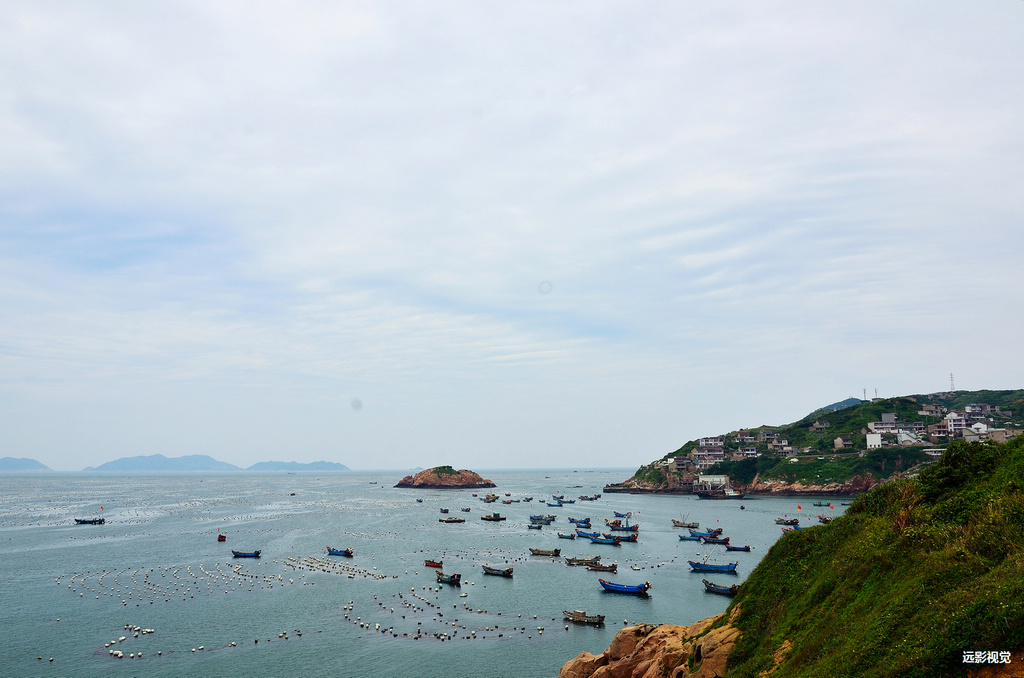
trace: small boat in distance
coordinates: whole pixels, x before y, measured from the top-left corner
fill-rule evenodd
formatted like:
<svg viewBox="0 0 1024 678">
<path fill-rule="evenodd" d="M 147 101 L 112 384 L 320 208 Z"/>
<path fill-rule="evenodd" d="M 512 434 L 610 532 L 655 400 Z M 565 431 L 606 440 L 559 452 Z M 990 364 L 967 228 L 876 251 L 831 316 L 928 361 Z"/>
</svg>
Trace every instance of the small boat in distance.
<svg viewBox="0 0 1024 678">
<path fill-rule="evenodd" d="M 466 522 L 464 518 L 456 516 L 448 516 L 439 518 L 439 522 L 444 523 L 464 523 Z"/>
<path fill-rule="evenodd" d="M 581 566 L 594 564 L 598 564 L 601 559 L 601 555 L 596 556 L 586 557 L 565 557 L 566 563 L 569 566 Z"/>
<path fill-rule="evenodd" d="M 740 546 L 733 546 L 726 543 L 726 550 L 731 551 L 750 552 L 752 548 L 748 545 Z"/>
<path fill-rule="evenodd" d="M 542 523 L 531 523 L 526 526 L 530 529 L 534 529 L 538 530 L 542 529 L 543 525 Z"/>
<path fill-rule="evenodd" d="M 540 556 L 545 556 L 556 557 L 560 556 L 560 549 L 545 549 L 529 548 L 531 555 Z"/>
<path fill-rule="evenodd" d="M 461 574 L 455 573 L 450 575 L 446 575 L 441 571 L 436 571 L 437 583 L 444 583 L 459 587 L 461 587 Z"/>
<path fill-rule="evenodd" d="M 348 557 L 353 557 L 353 552 L 351 548 L 337 549 L 327 546 L 328 555 L 332 555 Z"/>
<path fill-rule="evenodd" d="M 251 552 L 243 552 L 232 550 L 233 557 L 238 558 L 259 558 L 262 550 L 258 550 Z"/>
<path fill-rule="evenodd" d="M 558 538 L 565 539 L 573 540 L 577 537 L 575 533 L 564 534 L 560 532 L 557 533 Z"/>
<path fill-rule="evenodd" d="M 443 567 L 443 560 L 434 561 L 426 558 L 425 562 L 425 566 L 428 567 L 439 568 Z"/>
<path fill-rule="evenodd" d="M 220 542 L 225 542 L 226 540 L 226 535 L 222 534 L 218 534 L 217 541 Z"/>
<path fill-rule="evenodd" d="M 491 514 L 481 516 L 481 520 L 490 521 L 505 521 L 506 517 L 496 512 Z"/>
<path fill-rule="evenodd" d="M 799 518 L 793 518 L 791 519 L 787 518 L 776 518 L 775 523 L 779 525 L 799 525 Z"/>
<path fill-rule="evenodd" d="M 739 562 L 720 565 L 705 563 L 700 563 L 692 561 L 687 561 L 694 572 L 695 571 L 704 571 L 730 573 L 735 574 Z"/>
<path fill-rule="evenodd" d="M 496 568 L 485 565 L 481 565 L 485 574 L 510 578 L 513 576 L 513 567 L 501 568 Z"/>
<path fill-rule="evenodd" d="M 598 563 L 591 563 L 586 565 L 586 568 L 591 571 L 595 571 L 617 573 L 617 564 L 615 563 L 610 564 L 606 565 L 602 565 Z"/>
<path fill-rule="evenodd" d="M 702 579 L 706 592 L 714 593 L 726 596 L 735 596 L 738 591 L 739 585 L 735 584 L 727 587 L 725 586 L 718 585 L 705 579 Z"/>
<path fill-rule="evenodd" d="M 683 541 L 700 541 L 701 537 L 696 536 L 679 534 L 678 538 Z"/>
<path fill-rule="evenodd" d="M 98 525 L 105 524 L 105 518 L 97 518 L 83 519 L 75 518 L 75 523 L 81 525 L 85 524 L 90 525 Z"/>
<path fill-rule="evenodd" d="M 602 625 L 605 619 L 605 615 L 587 615 L 586 611 L 575 610 L 573 611 L 563 611 L 564 618 L 567 620 L 579 623 L 598 625 Z"/>
<path fill-rule="evenodd" d="M 618 593 L 625 593 L 641 595 L 646 595 L 651 586 L 650 582 L 645 582 L 640 585 L 629 585 L 613 583 L 599 578 L 600 584 L 605 590 Z"/>
</svg>

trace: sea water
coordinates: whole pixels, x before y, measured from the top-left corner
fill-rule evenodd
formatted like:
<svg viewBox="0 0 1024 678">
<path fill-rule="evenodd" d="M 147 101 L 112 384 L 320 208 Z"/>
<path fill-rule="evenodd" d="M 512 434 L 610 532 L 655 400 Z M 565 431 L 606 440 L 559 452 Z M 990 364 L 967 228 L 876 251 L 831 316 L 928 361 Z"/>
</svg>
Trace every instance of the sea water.
<svg viewBox="0 0 1024 678">
<path fill-rule="evenodd" d="M 702 577 L 724 584 L 741 583 L 782 533 L 774 518 L 799 515 L 803 526 L 817 525 L 816 514 L 841 514 L 840 498 L 831 498 L 832 507 L 814 507 L 810 499 L 750 497 L 737 501 L 700 501 L 692 496 L 605 494 L 595 502 L 578 500 L 630 475 L 626 469 L 484 471 L 498 486 L 494 490 L 418 490 L 394 488 L 401 472 L 120 474 L 60 473 L 3 475 L 0 520 L 0 572 L 3 578 L 0 626 L 5 637 L 0 676 L 263 676 L 554 677 L 564 663 L 583 651 L 601 653 L 626 622 L 687 624 L 724 611 L 730 600 L 704 591 Z M 556 538 L 575 529 L 567 518 L 591 517 L 594 531 L 605 531 L 616 510 L 640 525 L 638 542 L 614 547 Z M 680 541 L 670 519 L 684 519 L 723 529 L 733 545 L 751 545 L 750 554 Z M 562 556 L 602 555 L 602 563 L 618 563 L 617 575 L 566 566 L 564 559 L 529 555 L 530 548 L 561 549 Z M 598 577 L 624 584 L 652 583 L 647 597 L 609 593 L 600 588 Z M 739 563 L 736 575 L 691 572 L 687 559 Z M 607 616 L 601 628 L 563 621 L 564 609 Z M 443 559 L 443 572 L 462 574 L 461 588 L 439 584 L 427 559 Z M 540 530 L 527 529 L 530 514 L 555 514 L 558 520 Z M 515 568 L 511 579 L 482 575 L 482 564 Z M 534 499 L 510 504 L 481 502 L 486 491 L 507 499 Z M 353 559 L 327 555 L 326 546 L 354 549 Z M 559 508 L 546 506 L 557 493 L 577 501 Z M 73 518 L 105 517 L 105 525 L 75 525 Z M 233 558 L 230 550 L 263 552 L 260 559 Z M 466 523 L 441 524 L 442 507 Z M 480 520 L 493 511 L 508 517 L 499 523 Z"/>
</svg>

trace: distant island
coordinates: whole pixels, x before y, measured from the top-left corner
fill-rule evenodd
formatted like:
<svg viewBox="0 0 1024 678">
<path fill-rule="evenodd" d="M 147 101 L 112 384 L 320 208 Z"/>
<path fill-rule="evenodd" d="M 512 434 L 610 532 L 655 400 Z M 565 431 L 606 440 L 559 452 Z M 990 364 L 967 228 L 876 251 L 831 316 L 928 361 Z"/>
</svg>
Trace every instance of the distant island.
<svg viewBox="0 0 1024 678">
<path fill-rule="evenodd" d="M 346 471 L 350 469 L 344 465 L 334 462 L 320 461 L 305 463 L 293 462 L 266 461 L 254 464 L 246 469 L 250 471 Z"/>
<path fill-rule="evenodd" d="M 206 455 L 190 455 L 174 458 L 168 458 L 161 454 L 147 456 L 125 457 L 108 462 L 96 467 L 86 467 L 83 471 L 232 471 L 243 470 L 232 464 L 219 461 Z"/>
<path fill-rule="evenodd" d="M 0 471 L 45 471 L 52 470 L 48 467 L 33 459 L 25 458 L 19 458 L 5 457 L 0 459 Z"/>
<path fill-rule="evenodd" d="M 446 465 L 425 470 L 413 475 L 406 476 L 394 487 L 426 489 L 458 489 L 493 488 L 497 486 L 491 481 L 470 470 L 455 470 L 452 466 Z"/>
</svg>

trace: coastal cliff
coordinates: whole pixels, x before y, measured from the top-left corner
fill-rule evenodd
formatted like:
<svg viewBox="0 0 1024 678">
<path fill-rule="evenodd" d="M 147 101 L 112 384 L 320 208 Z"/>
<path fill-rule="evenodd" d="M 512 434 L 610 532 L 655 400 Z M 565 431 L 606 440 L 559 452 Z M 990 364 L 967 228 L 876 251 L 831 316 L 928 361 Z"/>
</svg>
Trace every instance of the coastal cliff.
<svg viewBox="0 0 1024 678">
<path fill-rule="evenodd" d="M 842 678 L 928 678 L 942 676 L 1005 678 L 1024 674 L 1024 435 L 1006 443 L 954 442 L 937 462 L 912 476 L 881 483 L 854 499 L 846 512 L 828 523 L 782 535 L 740 586 L 726 618 L 713 618 L 689 627 L 649 626 L 623 628 L 602 655 L 581 654 L 563 667 L 560 678 L 637 678 L 711 676 L 750 678 L 803 675 Z"/>
<path fill-rule="evenodd" d="M 811 483 L 806 484 L 799 481 L 790 482 L 783 480 L 763 480 L 757 475 L 750 484 L 733 484 L 736 489 L 746 494 L 784 496 L 815 495 L 855 496 L 863 493 L 878 485 L 879 481 L 870 475 L 859 475 L 845 482 Z"/>
<path fill-rule="evenodd" d="M 490 480 L 485 479 L 475 472 L 468 470 L 456 470 L 450 466 L 441 466 L 425 470 L 413 475 L 406 476 L 394 486 L 398 488 L 437 489 L 455 489 L 492 488 L 497 486 Z"/>
<path fill-rule="evenodd" d="M 727 658 L 741 632 L 730 623 L 739 611 L 739 606 L 734 606 L 728 618 L 725 614 L 703 619 L 689 626 L 643 624 L 624 628 L 617 633 L 607 650 L 598 656 L 585 651 L 564 665 L 559 674 L 559 678 L 710 678 L 725 674 Z"/>
</svg>

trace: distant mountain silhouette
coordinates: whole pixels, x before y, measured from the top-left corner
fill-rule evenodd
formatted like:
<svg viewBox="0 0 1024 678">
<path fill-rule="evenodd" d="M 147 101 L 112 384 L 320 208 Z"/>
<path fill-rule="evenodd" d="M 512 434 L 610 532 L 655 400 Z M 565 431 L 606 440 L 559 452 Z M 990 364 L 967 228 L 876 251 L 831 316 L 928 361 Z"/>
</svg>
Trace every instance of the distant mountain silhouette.
<svg viewBox="0 0 1024 678">
<path fill-rule="evenodd" d="M 5 457 L 0 459 L 0 471 L 31 470 L 51 470 L 46 466 L 35 460 L 26 458 L 17 458 Z"/>
<path fill-rule="evenodd" d="M 242 470 L 237 466 L 216 460 L 206 455 L 190 455 L 174 458 L 168 458 L 160 454 L 148 456 L 125 457 L 105 463 L 97 467 L 86 467 L 83 471 L 225 471 Z"/>
<path fill-rule="evenodd" d="M 254 464 L 246 469 L 252 471 L 346 471 L 351 469 L 339 463 L 323 461 L 305 463 L 293 462 L 267 461 Z"/>
</svg>

